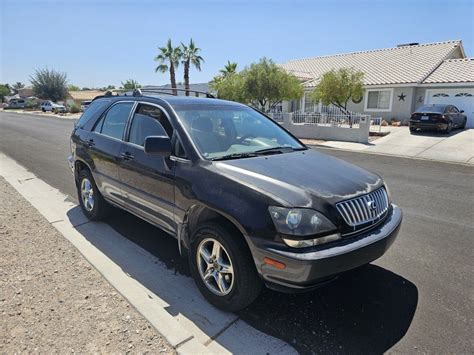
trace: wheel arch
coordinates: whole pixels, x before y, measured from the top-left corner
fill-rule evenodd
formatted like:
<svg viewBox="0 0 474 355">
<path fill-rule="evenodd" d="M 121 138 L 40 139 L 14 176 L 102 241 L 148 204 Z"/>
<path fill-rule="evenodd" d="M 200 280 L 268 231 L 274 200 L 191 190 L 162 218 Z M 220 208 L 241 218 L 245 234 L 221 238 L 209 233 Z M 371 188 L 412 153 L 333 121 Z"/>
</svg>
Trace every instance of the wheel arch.
<svg viewBox="0 0 474 355">
<path fill-rule="evenodd" d="M 246 230 L 236 219 L 222 211 L 219 211 L 208 206 L 198 204 L 190 207 L 187 212 L 184 219 L 184 224 L 186 227 L 186 233 L 183 233 L 182 241 L 186 249 L 189 249 L 194 234 L 201 224 L 208 222 L 217 222 L 223 224 L 225 227 L 235 231 L 245 240 Z"/>
</svg>

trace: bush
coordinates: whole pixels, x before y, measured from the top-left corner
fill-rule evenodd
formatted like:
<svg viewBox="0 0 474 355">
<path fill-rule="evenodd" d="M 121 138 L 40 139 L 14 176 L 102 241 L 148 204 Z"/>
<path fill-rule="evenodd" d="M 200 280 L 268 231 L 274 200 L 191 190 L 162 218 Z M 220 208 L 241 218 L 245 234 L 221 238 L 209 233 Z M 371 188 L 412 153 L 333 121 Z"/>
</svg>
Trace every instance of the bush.
<svg viewBox="0 0 474 355">
<path fill-rule="evenodd" d="M 72 113 L 78 113 L 80 112 L 80 108 L 77 105 L 73 104 L 69 107 L 69 112 Z"/>
</svg>

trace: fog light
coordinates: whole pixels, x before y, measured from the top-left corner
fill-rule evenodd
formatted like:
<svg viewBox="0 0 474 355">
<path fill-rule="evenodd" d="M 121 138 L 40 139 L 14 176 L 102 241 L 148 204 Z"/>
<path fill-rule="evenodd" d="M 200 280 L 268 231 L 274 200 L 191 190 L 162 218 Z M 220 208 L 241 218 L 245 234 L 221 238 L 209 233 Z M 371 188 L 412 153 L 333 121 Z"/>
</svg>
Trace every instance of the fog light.
<svg viewBox="0 0 474 355">
<path fill-rule="evenodd" d="M 286 245 L 287 245 L 294 248 L 301 248 L 314 246 L 323 244 L 331 242 L 337 240 L 341 238 L 341 236 L 338 232 L 337 234 L 333 234 L 326 236 L 318 238 L 302 240 L 296 240 L 284 238 L 282 238 Z"/>
</svg>

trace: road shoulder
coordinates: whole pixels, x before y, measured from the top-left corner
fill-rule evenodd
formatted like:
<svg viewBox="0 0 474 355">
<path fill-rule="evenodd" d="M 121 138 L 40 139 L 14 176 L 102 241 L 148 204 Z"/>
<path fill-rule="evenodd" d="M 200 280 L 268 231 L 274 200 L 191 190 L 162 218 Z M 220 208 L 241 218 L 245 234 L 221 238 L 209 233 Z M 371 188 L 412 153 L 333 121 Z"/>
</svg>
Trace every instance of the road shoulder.
<svg viewBox="0 0 474 355">
<path fill-rule="evenodd" d="M 0 352 L 5 353 L 28 352 L 38 352 L 42 353 L 74 351 L 93 353 L 122 353 L 127 351 L 161 353 L 171 354 L 175 352 L 172 346 L 109 284 L 101 276 L 67 240 L 7 182 L 0 177 L 0 261 L 0 310 L 2 321 L 0 327 Z"/>
</svg>

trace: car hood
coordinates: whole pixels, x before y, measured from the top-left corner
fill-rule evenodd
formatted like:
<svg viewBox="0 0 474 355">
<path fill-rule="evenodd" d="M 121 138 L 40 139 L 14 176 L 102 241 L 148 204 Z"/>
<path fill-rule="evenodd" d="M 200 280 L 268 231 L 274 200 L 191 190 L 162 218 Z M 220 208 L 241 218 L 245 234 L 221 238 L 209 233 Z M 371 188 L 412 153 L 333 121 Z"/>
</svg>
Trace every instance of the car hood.
<svg viewBox="0 0 474 355">
<path fill-rule="evenodd" d="M 344 161 L 309 149 L 309 150 L 265 156 L 214 162 L 210 168 L 218 173 L 243 185 L 248 188 L 256 190 L 272 198 L 279 204 L 290 207 L 304 207 L 311 208 L 328 203 L 333 204 L 339 201 L 349 199 L 374 190 L 383 184 L 381 177 Z"/>
</svg>

